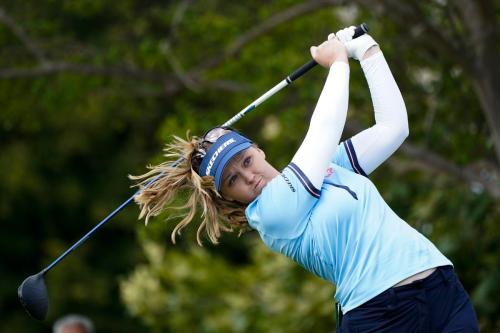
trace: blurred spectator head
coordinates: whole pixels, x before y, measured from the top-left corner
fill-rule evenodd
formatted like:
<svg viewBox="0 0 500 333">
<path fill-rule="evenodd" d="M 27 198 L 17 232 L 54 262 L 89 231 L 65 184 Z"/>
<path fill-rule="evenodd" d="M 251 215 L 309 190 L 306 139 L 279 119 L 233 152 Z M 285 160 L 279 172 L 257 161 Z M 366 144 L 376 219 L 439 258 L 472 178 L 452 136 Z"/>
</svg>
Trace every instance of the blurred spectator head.
<svg viewBox="0 0 500 333">
<path fill-rule="evenodd" d="M 81 315 L 72 314 L 63 317 L 59 319 L 54 323 L 53 328 L 53 333 L 94 333 L 94 329 L 93 324 L 90 319 L 86 317 Z"/>
</svg>

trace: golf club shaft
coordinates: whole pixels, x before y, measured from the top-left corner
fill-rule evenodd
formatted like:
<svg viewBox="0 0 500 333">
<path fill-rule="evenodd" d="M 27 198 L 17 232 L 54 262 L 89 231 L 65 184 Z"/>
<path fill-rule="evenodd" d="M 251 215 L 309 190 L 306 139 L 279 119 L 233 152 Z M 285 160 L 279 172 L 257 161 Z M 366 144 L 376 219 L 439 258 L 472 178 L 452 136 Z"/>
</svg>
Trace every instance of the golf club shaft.
<svg viewBox="0 0 500 333">
<path fill-rule="evenodd" d="M 221 126 L 230 126 L 236 122 L 259 105 L 279 91 L 290 84 L 317 65 L 315 61 L 311 60 L 293 72 L 283 80 L 276 85 L 261 96 L 226 122 Z M 110 220 L 124 208 L 133 201 L 135 196 L 140 193 L 143 189 L 147 188 L 165 173 L 161 173 L 149 182 L 141 189 L 136 192 L 88 232 L 79 240 L 69 248 L 42 271 L 44 275 L 76 248 L 89 238 L 93 233 Z M 368 32 L 368 27 L 365 22 L 356 27 L 353 37 L 354 39 Z M 184 159 L 180 158 L 170 166 L 174 167 Z"/>
<path fill-rule="evenodd" d="M 134 200 L 135 196 L 139 194 L 143 189 L 148 187 L 152 184 L 164 174 L 164 171 L 151 180 L 141 189 L 137 191 L 106 217 L 80 239 L 56 259 L 48 266 L 43 270 L 43 275 L 56 265 L 66 256 L 70 253 L 82 243 L 90 237 L 90 235 L 111 219 L 130 203 Z M 177 166 L 182 160 L 182 157 L 170 165 L 173 167 Z"/>
<path fill-rule="evenodd" d="M 280 82 L 242 110 L 222 125 L 223 126 L 230 126 L 242 118 L 242 117 L 279 91 L 293 82 L 318 64 L 315 60 L 310 60 L 292 73 Z M 355 28 L 355 32 L 352 38 L 356 38 L 368 32 L 368 27 L 366 23 L 363 23 Z"/>
</svg>

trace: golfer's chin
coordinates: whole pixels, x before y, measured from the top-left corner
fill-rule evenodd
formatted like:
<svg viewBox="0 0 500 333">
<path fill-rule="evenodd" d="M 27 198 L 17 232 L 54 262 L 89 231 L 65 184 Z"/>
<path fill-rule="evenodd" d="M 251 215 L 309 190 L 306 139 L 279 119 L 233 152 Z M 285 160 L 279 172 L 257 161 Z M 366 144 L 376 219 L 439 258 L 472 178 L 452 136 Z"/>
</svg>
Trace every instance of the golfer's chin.
<svg viewBox="0 0 500 333">
<path fill-rule="evenodd" d="M 245 198 L 241 201 L 240 202 L 246 205 L 250 204 L 253 201 L 260 195 L 260 192 L 252 192 L 252 194 Z"/>
<path fill-rule="evenodd" d="M 268 182 L 266 179 L 262 178 L 257 182 L 253 190 L 254 195 L 249 202 L 249 203 L 251 202 L 260 195 L 267 184 Z"/>
<path fill-rule="evenodd" d="M 249 204 L 257 198 L 261 193 L 263 188 L 261 188 L 259 189 L 249 190 L 248 193 L 249 194 L 247 197 L 243 198 L 240 200 L 235 200 L 243 204 L 247 205 Z"/>
<path fill-rule="evenodd" d="M 236 201 L 242 204 L 247 205 L 249 204 L 257 198 L 261 193 L 268 182 L 266 179 L 262 178 L 255 185 L 251 187 L 246 188 L 245 190 L 240 190 L 245 192 L 245 195 L 238 198 L 236 197 L 231 200 Z"/>
</svg>

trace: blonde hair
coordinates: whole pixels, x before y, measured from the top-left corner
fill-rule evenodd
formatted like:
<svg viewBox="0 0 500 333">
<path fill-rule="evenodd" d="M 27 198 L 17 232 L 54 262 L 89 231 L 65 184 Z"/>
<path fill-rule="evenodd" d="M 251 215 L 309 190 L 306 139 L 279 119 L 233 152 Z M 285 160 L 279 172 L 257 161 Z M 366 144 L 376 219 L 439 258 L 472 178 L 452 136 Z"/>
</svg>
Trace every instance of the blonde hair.
<svg viewBox="0 0 500 333">
<path fill-rule="evenodd" d="M 166 161 L 156 166 L 148 166 L 149 171 L 144 174 L 137 176 L 128 175 L 130 179 L 137 181 L 136 185 L 142 190 L 135 197 L 135 201 L 140 207 L 139 219 L 145 218 L 146 226 L 152 216 L 156 216 L 169 209 L 180 210 L 186 215 L 175 227 L 171 235 L 172 242 L 176 243 L 176 236 L 181 234 L 182 230 L 191 223 L 200 209 L 201 222 L 198 227 L 196 239 L 199 245 L 202 245 L 201 236 L 204 230 L 210 242 L 217 244 L 222 232 L 231 232 L 238 231 L 240 235 L 249 229 L 244 210 L 247 206 L 241 203 L 224 199 L 215 188 L 213 177 L 208 176 L 200 177 L 197 173 L 202 157 L 208 148 L 206 143 L 197 137 L 190 137 L 188 132 L 186 140 L 174 135 L 172 143 L 166 145 L 165 152 Z M 168 207 L 176 197 L 176 193 L 185 191 L 189 194 L 186 202 L 180 206 L 174 207 Z M 183 158 L 176 166 L 171 165 L 180 158 Z M 153 183 L 146 187 L 145 186 L 156 178 Z"/>
</svg>

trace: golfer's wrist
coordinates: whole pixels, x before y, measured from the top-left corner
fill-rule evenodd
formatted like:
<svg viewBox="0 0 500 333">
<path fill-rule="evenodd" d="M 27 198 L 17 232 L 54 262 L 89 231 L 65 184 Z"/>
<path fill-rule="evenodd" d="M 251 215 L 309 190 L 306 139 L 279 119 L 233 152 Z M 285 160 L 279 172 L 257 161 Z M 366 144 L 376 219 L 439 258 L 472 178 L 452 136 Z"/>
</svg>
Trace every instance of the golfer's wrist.
<svg viewBox="0 0 500 333">
<path fill-rule="evenodd" d="M 331 67 L 336 63 L 343 63 L 348 65 L 348 58 L 346 53 L 345 55 L 341 55 L 337 57 L 329 64 L 329 68 L 333 68 Z"/>
</svg>

